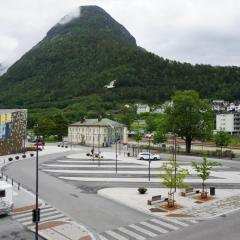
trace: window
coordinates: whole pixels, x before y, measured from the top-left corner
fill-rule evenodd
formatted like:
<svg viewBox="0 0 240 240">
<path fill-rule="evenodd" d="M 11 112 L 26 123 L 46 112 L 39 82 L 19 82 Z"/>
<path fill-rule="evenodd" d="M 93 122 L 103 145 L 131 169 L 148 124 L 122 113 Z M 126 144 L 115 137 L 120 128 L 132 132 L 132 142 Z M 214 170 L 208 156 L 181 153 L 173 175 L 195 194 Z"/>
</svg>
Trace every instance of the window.
<svg viewBox="0 0 240 240">
<path fill-rule="evenodd" d="M 0 198 L 6 197 L 6 191 L 4 190 L 0 190 Z"/>
</svg>

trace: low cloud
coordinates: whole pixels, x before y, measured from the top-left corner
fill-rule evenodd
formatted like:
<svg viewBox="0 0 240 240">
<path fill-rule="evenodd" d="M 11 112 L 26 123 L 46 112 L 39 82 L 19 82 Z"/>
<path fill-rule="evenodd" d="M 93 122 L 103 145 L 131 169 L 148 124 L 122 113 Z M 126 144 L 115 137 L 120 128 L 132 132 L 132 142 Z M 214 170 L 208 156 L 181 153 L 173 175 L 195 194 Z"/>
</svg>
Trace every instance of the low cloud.
<svg viewBox="0 0 240 240">
<path fill-rule="evenodd" d="M 239 43 L 240 39 L 240 33 L 238 29 L 240 24 L 240 1 L 236 0 L 203 0 L 199 1 L 193 0 L 153 0 L 149 1 L 143 0 L 30 0 L 21 0 L 21 5 L 18 0 L 9 0 L 0 3 L 0 62 L 7 61 L 12 62 L 19 58 L 41 40 L 46 34 L 49 29 L 62 19 L 62 23 L 71 19 L 71 17 L 61 18 L 81 5 L 87 5 L 92 4 L 101 6 L 108 12 L 118 21 L 126 27 L 137 40 L 138 45 L 163 57 L 184 62 L 212 64 L 215 65 L 240 65 L 240 47 Z M 72 17 L 76 17 L 77 12 L 73 12 Z"/>
</svg>

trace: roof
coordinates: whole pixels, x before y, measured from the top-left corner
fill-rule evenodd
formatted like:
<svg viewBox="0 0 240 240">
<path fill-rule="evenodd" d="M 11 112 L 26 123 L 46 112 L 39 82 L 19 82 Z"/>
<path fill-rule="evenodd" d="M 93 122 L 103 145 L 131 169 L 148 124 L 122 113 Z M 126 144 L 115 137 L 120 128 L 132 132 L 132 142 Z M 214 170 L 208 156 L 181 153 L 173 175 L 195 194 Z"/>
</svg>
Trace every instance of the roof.
<svg viewBox="0 0 240 240">
<path fill-rule="evenodd" d="M 0 114 L 3 114 L 16 112 L 23 111 L 27 111 L 27 109 L 0 109 Z"/>
<path fill-rule="evenodd" d="M 69 126 L 105 126 L 115 128 L 125 127 L 125 125 L 123 124 L 121 124 L 115 121 L 109 120 L 111 119 L 104 118 L 99 121 L 97 120 L 99 119 L 85 119 L 84 122 L 82 122 L 80 121 L 72 124 Z"/>
</svg>

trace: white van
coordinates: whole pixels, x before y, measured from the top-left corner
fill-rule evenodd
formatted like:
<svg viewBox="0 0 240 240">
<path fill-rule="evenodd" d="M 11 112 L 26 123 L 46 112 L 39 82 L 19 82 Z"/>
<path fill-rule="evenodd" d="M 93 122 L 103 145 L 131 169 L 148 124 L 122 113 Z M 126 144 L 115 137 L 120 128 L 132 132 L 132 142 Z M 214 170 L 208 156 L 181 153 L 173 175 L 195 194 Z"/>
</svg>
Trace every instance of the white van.
<svg viewBox="0 0 240 240">
<path fill-rule="evenodd" d="M 13 190 L 12 185 L 8 183 L 5 181 L 0 180 L 0 215 L 2 215 L 9 214 L 13 209 Z"/>
<path fill-rule="evenodd" d="M 139 152 L 138 159 L 143 160 L 150 160 L 148 159 L 153 160 L 160 160 L 161 159 L 159 155 L 157 154 L 152 154 L 150 153 L 149 155 L 149 152 L 141 152 L 140 154 Z"/>
</svg>

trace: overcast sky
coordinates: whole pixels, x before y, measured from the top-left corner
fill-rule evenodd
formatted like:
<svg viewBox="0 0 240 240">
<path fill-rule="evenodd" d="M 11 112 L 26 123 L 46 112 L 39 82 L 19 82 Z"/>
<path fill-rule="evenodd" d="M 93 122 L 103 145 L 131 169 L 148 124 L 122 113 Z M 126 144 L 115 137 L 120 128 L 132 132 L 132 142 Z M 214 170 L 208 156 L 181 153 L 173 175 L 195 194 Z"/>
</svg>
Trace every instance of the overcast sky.
<svg viewBox="0 0 240 240">
<path fill-rule="evenodd" d="M 30 49 L 45 36 L 47 31 L 65 15 L 80 5 L 95 4 L 102 7 L 129 30 L 132 35 L 136 38 L 138 45 L 163 57 L 176 60 L 183 62 L 198 63 L 205 63 L 215 65 L 240 65 L 240 0 L 0 0 L 0 62 L 11 62 L 17 59 Z"/>
</svg>

